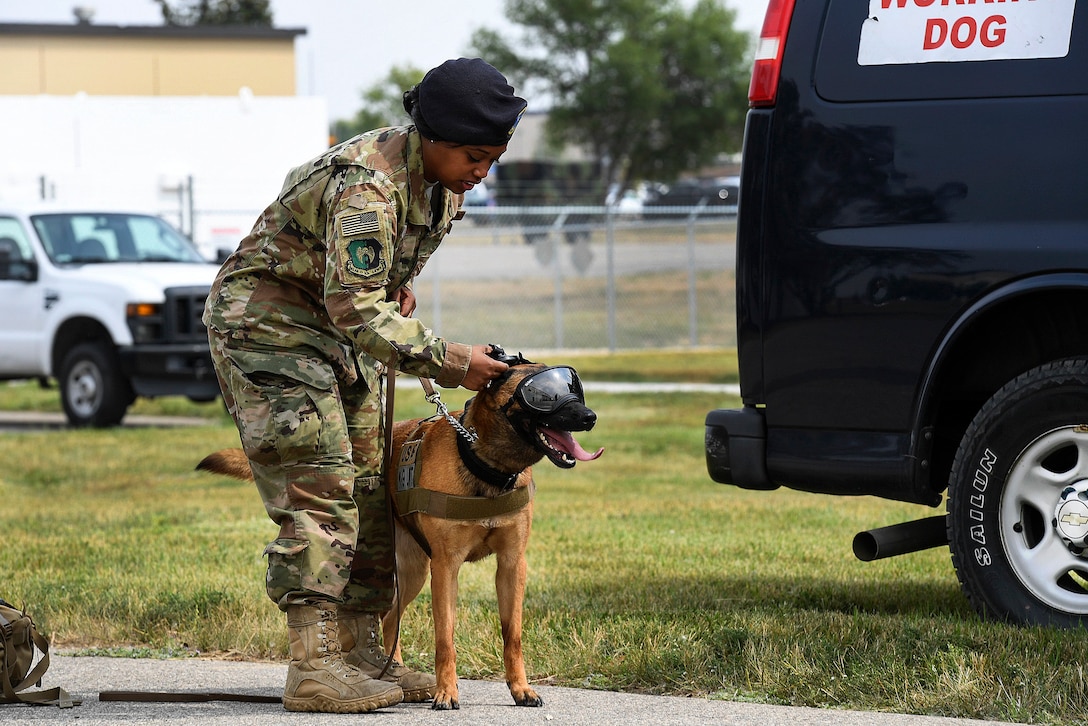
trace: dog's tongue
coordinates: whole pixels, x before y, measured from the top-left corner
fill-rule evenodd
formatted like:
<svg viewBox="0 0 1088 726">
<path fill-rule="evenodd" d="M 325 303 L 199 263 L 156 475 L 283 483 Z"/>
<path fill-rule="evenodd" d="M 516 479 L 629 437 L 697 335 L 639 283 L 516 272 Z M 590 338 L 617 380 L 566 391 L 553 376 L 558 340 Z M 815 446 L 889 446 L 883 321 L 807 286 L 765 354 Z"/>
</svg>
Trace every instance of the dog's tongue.
<svg viewBox="0 0 1088 726">
<path fill-rule="evenodd" d="M 594 460 L 600 457 L 603 453 L 603 447 L 591 454 L 585 450 L 575 439 L 570 432 L 544 428 L 539 429 L 544 433 L 555 446 L 555 447 L 579 461 L 585 461 Z"/>
</svg>

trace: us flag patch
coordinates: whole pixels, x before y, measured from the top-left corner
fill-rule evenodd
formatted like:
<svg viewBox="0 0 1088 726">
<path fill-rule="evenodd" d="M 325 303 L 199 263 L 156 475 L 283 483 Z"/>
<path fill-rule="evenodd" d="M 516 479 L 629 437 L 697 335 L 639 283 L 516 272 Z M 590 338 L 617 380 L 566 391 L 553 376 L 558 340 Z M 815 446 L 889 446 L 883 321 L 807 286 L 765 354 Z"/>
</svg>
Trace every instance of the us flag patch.
<svg viewBox="0 0 1088 726">
<path fill-rule="evenodd" d="M 341 227 L 341 235 L 344 237 L 356 237 L 381 231 L 377 211 L 370 211 L 341 217 L 340 223 Z"/>
</svg>

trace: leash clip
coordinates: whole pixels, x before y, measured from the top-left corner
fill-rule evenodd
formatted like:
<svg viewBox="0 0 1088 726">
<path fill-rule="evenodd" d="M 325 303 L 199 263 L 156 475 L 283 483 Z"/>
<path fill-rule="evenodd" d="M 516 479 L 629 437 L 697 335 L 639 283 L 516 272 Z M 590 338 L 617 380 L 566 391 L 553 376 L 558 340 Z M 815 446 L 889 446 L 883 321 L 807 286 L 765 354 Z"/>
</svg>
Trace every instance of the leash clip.
<svg viewBox="0 0 1088 726">
<path fill-rule="evenodd" d="M 460 421 L 451 415 L 447 407 L 441 399 L 439 392 L 432 387 L 429 380 L 420 377 L 426 396 L 426 401 L 436 406 L 437 410 L 456 431 L 470 443 L 475 443 L 478 439 L 478 435 L 476 431 L 473 427 L 466 428 Z"/>
</svg>

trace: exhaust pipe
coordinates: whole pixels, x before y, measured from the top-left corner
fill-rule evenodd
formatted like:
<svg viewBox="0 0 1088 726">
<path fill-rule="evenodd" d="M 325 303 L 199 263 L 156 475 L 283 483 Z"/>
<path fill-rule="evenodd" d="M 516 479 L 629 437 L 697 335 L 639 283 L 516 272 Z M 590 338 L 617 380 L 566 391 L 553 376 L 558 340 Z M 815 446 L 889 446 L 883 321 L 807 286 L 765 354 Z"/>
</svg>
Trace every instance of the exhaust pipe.
<svg viewBox="0 0 1088 726">
<path fill-rule="evenodd" d="M 945 514 L 857 533 L 853 540 L 853 552 L 858 559 L 866 562 L 928 549 L 948 544 Z"/>
</svg>

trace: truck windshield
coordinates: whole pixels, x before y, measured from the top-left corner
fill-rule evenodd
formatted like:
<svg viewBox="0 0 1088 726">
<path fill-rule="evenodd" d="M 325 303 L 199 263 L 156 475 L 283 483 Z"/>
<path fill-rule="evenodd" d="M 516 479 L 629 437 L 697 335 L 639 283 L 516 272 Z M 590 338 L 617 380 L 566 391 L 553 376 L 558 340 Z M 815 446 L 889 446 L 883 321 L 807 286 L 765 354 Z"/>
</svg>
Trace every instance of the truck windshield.
<svg viewBox="0 0 1088 726">
<path fill-rule="evenodd" d="M 175 262 L 195 263 L 206 262 L 191 242 L 163 220 L 150 215 L 119 213 L 50 213 L 31 216 L 31 221 L 50 258 L 55 264 L 133 262 Z"/>
</svg>

